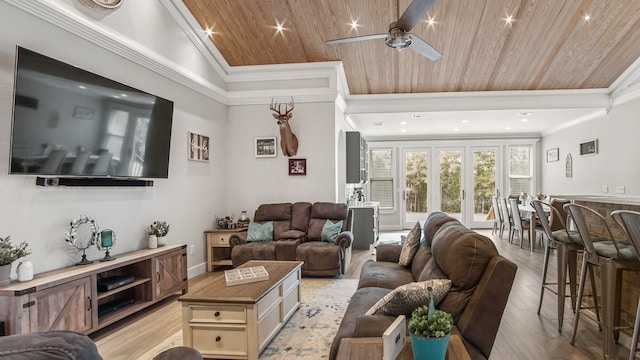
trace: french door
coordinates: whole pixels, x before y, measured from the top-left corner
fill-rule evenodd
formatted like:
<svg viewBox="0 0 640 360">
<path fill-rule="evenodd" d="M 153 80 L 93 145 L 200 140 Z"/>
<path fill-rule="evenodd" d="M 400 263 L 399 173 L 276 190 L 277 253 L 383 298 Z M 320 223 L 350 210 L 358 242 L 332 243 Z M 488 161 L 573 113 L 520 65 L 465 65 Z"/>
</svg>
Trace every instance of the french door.
<svg viewBox="0 0 640 360">
<path fill-rule="evenodd" d="M 487 217 L 491 204 L 491 196 L 496 193 L 499 178 L 500 150 L 498 146 L 442 147 L 403 148 L 401 161 L 402 189 L 401 219 L 403 228 L 409 229 L 418 221 L 424 221 L 431 211 L 441 211 L 459 220 L 468 227 L 477 228 L 490 228 L 492 223 Z"/>
</svg>

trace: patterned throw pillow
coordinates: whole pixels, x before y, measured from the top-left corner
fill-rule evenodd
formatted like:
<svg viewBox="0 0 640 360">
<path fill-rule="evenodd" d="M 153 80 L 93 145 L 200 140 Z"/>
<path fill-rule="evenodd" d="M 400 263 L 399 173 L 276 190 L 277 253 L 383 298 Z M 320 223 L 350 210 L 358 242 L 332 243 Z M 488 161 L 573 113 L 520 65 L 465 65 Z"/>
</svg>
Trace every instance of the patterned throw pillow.
<svg viewBox="0 0 640 360">
<path fill-rule="evenodd" d="M 327 220 L 324 225 L 321 234 L 321 241 L 326 242 L 335 243 L 336 240 L 341 231 L 342 225 L 342 220 L 334 224 L 331 220 Z"/>
<path fill-rule="evenodd" d="M 251 221 L 248 227 L 247 234 L 247 242 L 272 241 L 273 239 L 273 221 L 266 222 L 262 224 Z"/>
<path fill-rule="evenodd" d="M 433 279 L 421 282 L 415 282 L 403 285 L 395 289 L 386 295 L 370 308 L 365 315 L 379 315 L 396 316 L 403 315 L 410 317 L 412 312 L 417 308 L 424 305 L 428 305 L 429 301 L 429 296 L 428 287 L 432 288 L 434 300 L 434 306 L 437 306 L 446 296 L 451 286 L 451 280 L 447 279 Z"/>
<path fill-rule="evenodd" d="M 403 245 L 399 260 L 399 264 L 406 267 L 410 266 L 412 260 L 418 249 L 420 243 L 421 233 L 421 229 L 420 224 L 421 223 L 417 222 L 407 236 L 407 238 Z"/>
</svg>

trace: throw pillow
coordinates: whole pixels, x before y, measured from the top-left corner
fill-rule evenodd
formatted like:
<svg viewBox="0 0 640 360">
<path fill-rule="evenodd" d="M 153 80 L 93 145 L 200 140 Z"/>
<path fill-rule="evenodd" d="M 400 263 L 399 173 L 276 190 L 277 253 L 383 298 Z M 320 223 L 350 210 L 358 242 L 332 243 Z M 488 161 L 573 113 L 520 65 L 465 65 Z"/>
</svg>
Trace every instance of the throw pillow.
<svg viewBox="0 0 640 360">
<path fill-rule="evenodd" d="M 273 239 L 273 221 L 266 222 L 262 224 L 251 221 L 248 227 L 247 242 L 272 241 Z"/>
<path fill-rule="evenodd" d="M 421 223 L 417 222 L 407 236 L 407 238 L 402 247 L 402 248 L 399 260 L 399 264 L 406 267 L 410 266 L 412 260 L 418 249 L 420 243 L 421 233 L 421 229 L 420 224 Z"/>
<path fill-rule="evenodd" d="M 370 308 L 365 315 L 378 315 L 395 316 L 404 315 L 409 318 L 414 309 L 429 303 L 429 295 L 428 288 L 431 286 L 433 293 L 434 306 L 437 306 L 446 296 L 451 287 L 451 280 L 447 279 L 433 279 L 421 282 L 415 282 L 403 285 L 395 289 L 386 295 Z"/>
<path fill-rule="evenodd" d="M 326 220 L 321 233 L 321 240 L 325 242 L 335 243 L 336 240 L 341 231 L 342 225 L 342 220 L 334 224 L 331 220 Z"/>
</svg>

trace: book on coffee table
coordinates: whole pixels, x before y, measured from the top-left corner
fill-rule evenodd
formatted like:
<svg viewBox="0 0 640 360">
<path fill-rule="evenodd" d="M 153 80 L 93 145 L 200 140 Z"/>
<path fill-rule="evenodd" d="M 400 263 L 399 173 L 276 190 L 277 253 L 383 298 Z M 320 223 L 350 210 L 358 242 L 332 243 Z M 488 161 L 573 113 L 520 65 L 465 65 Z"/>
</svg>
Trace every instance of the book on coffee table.
<svg viewBox="0 0 640 360">
<path fill-rule="evenodd" d="M 230 270 L 225 270 L 225 278 L 227 286 L 231 286 L 262 281 L 269 279 L 269 275 L 264 266 L 256 266 L 254 267 L 238 268 Z"/>
</svg>

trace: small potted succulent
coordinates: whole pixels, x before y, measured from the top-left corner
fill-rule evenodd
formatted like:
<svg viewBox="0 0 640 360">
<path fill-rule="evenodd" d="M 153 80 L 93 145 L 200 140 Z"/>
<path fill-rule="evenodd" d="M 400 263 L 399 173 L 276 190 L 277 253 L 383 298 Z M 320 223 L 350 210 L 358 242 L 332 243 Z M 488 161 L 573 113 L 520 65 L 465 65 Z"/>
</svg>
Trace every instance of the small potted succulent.
<svg viewBox="0 0 640 360">
<path fill-rule="evenodd" d="M 28 248 L 28 243 L 23 242 L 16 246 L 13 245 L 10 240 L 10 236 L 8 236 L 4 238 L 0 238 L 0 286 L 4 286 L 9 284 L 11 280 L 10 279 L 11 266 L 13 262 L 32 253 Z"/>
<path fill-rule="evenodd" d="M 432 289 L 429 287 L 430 299 L 429 304 L 418 308 L 413 311 L 409 324 L 409 329 L 414 359 L 444 360 L 445 358 L 451 330 L 453 325 L 453 320 L 451 314 L 438 310 L 434 310 Z"/>
<path fill-rule="evenodd" d="M 147 227 L 147 232 L 150 238 L 149 241 L 149 247 L 154 248 L 158 246 L 164 246 L 166 243 L 166 237 L 169 231 L 170 225 L 165 221 L 156 220 L 152 224 Z M 156 245 L 157 246 L 153 246 L 152 241 L 153 243 L 153 238 L 151 237 L 155 237 Z"/>
</svg>

